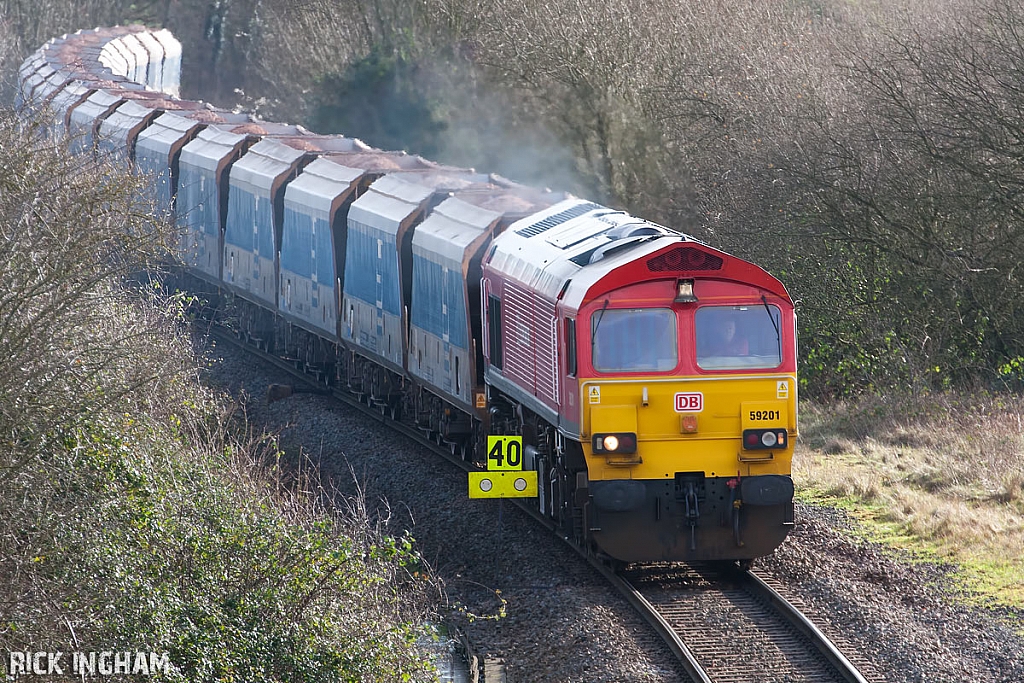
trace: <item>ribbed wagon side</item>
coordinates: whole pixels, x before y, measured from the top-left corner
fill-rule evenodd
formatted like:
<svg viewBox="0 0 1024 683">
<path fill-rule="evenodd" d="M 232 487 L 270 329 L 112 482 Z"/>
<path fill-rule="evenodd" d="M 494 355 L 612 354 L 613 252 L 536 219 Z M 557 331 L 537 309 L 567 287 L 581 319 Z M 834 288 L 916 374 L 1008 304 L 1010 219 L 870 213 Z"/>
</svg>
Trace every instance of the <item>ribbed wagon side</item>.
<svg viewBox="0 0 1024 683">
<path fill-rule="evenodd" d="M 179 160 L 179 175 L 176 199 L 175 219 L 179 238 L 177 256 L 192 274 L 217 286 L 221 283 L 223 235 L 228 213 L 228 174 L 233 164 L 254 141 L 252 136 L 235 133 L 217 126 L 212 126 L 203 130 L 182 148 Z"/>
<path fill-rule="evenodd" d="M 284 190 L 286 183 L 293 179 L 307 157 L 305 152 L 270 138 L 257 142 L 230 168 L 228 208 L 223 253 L 223 284 L 225 288 L 257 304 L 276 311 L 278 307 L 277 296 L 276 261 L 283 219 Z"/>
<path fill-rule="evenodd" d="M 344 266 L 344 254 L 347 231 L 347 208 L 353 199 L 364 171 L 342 165 L 328 158 L 318 158 L 304 168 L 302 174 L 286 187 L 284 198 L 284 219 L 280 258 L 280 284 L 279 311 L 287 320 L 319 335 L 334 339 L 337 334 L 338 312 L 339 268 Z"/>
<path fill-rule="evenodd" d="M 479 254 L 500 224 L 503 213 L 482 208 L 472 203 L 472 198 L 458 194 L 439 204 L 416 230 L 412 242 L 412 300 L 408 365 L 409 374 L 471 415 L 474 411 L 474 390 L 476 386 L 476 345 L 473 340 L 473 327 L 470 317 L 470 290 L 479 290 Z"/>
<path fill-rule="evenodd" d="M 342 305 L 343 315 L 342 338 L 361 352 L 384 364 L 397 373 L 404 374 L 404 318 L 400 258 L 401 239 L 423 217 L 435 188 L 399 179 L 391 174 L 375 181 L 349 209 Z"/>
<path fill-rule="evenodd" d="M 116 94 L 103 90 L 96 90 L 68 110 L 65 118 L 65 122 L 69 139 L 69 150 L 74 154 L 88 152 L 90 156 L 94 153 L 96 145 L 96 135 L 99 124 L 126 100 Z"/>
</svg>

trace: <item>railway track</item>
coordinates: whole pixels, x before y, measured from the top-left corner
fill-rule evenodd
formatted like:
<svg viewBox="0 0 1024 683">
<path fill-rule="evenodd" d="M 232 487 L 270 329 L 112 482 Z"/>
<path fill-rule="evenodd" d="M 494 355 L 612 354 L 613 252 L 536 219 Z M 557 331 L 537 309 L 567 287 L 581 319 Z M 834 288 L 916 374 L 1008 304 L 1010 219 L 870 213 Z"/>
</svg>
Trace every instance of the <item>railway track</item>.
<svg viewBox="0 0 1024 683">
<path fill-rule="evenodd" d="M 683 565 L 647 566 L 616 573 L 605 562 L 562 536 L 563 540 L 621 593 L 661 637 L 692 681 L 707 683 L 759 683 L 764 682 L 815 683 L 868 683 L 853 663 L 848 660 L 814 624 L 763 579 L 738 567 L 694 568 Z M 234 333 L 214 324 L 210 332 L 216 339 L 242 349 L 293 377 L 299 385 L 294 391 L 327 394 L 424 446 L 464 472 L 474 468 L 434 435 L 406 422 L 391 419 L 387 413 L 346 391 L 331 388 L 303 369 L 301 361 L 280 358 L 238 338 Z M 556 527 L 532 505 L 516 499 L 520 508 L 553 533 Z"/>
<path fill-rule="evenodd" d="M 664 567 L 645 567 L 628 571 L 621 576 L 623 583 L 664 620 L 678 638 L 684 643 L 692 660 L 692 680 L 719 683 L 746 683 L 764 681 L 785 681 L 791 683 L 867 683 L 859 671 L 814 624 L 763 579 L 753 572 L 732 568 L 704 568 L 673 565 Z"/>
</svg>

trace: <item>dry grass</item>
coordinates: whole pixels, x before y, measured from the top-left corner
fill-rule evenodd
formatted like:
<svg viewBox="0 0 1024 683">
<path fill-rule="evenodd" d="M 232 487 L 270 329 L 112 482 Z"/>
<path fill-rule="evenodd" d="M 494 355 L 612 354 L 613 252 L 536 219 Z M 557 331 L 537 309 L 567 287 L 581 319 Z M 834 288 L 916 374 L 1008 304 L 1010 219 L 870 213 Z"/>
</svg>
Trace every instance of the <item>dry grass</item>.
<svg viewBox="0 0 1024 683">
<path fill-rule="evenodd" d="M 982 596 L 1024 607 L 1024 398 L 975 394 L 901 398 L 892 400 L 870 399 L 830 406 L 801 405 L 802 442 L 793 466 L 799 489 L 849 507 L 877 533 L 903 545 L 923 549 L 964 566 L 965 584 Z"/>
</svg>

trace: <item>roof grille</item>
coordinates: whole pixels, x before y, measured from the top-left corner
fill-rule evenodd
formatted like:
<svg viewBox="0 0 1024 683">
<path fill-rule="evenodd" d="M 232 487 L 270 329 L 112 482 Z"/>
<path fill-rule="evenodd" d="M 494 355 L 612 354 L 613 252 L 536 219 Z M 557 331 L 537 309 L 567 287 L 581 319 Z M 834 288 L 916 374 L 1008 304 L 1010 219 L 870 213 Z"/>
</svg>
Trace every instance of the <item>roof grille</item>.
<svg viewBox="0 0 1024 683">
<path fill-rule="evenodd" d="M 527 237 L 535 236 L 571 219 L 582 215 L 595 209 L 602 208 L 600 205 L 593 203 L 583 203 L 552 215 L 537 222 L 516 231 L 520 235 Z"/>
<path fill-rule="evenodd" d="M 676 271 L 703 271 L 720 270 L 723 264 L 722 258 L 693 247 L 678 247 L 648 260 L 647 265 L 649 271 L 653 272 Z"/>
</svg>

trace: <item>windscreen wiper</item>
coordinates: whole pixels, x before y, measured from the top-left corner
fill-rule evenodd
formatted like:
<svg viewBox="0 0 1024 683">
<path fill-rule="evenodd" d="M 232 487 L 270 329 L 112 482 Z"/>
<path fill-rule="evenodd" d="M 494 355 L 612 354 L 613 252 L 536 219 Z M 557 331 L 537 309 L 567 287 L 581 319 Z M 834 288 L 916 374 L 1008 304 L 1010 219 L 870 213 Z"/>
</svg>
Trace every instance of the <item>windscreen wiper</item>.
<svg viewBox="0 0 1024 683">
<path fill-rule="evenodd" d="M 765 295 L 761 294 L 761 299 L 767 313 L 771 321 L 776 334 L 779 356 L 780 360 L 782 356 L 781 339 L 780 329 L 777 322 L 771 311 L 770 307 L 766 299 Z"/>
<path fill-rule="evenodd" d="M 593 332 L 591 336 L 591 354 L 593 358 L 594 347 L 598 330 L 604 314 L 608 307 L 611 300 L 607 299 L 604 302 L 603 306 L 599 313 L 599 316 L 594 326 Z"/>
</svg>

